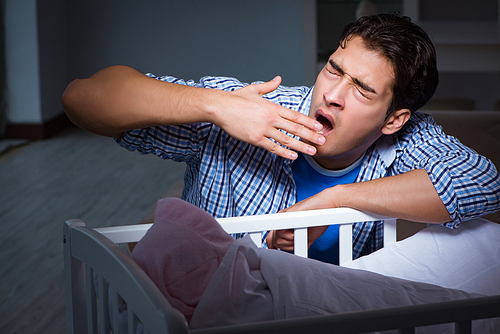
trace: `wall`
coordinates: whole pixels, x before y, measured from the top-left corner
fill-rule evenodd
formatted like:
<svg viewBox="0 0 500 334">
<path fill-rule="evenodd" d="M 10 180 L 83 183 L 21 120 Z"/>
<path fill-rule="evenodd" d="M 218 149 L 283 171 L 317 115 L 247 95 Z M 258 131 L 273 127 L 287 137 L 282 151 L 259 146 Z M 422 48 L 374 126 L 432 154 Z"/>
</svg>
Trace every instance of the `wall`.
<svg viewBox="0 0 500 334">
<path fill-rule="evenodd" d="M 70 1 L 62 0 L 48 0 L 43 1 L 38 1 L 38 27 L 40 75 L 40 83 L 42 119 L 44 122 L 52 119 L 62 113 L 60 98 L 70 78 L 67 58 L 68 54 L 67 46 L 68 34 L 67 26 L 68 20 L 66 6 Z"/>
<path fill-rule="evenodd" d="M 404 0 L 405 13 L 424 28 L 434 42 L 438 58 L 438 68 L 440 72 L 440 83 L 433 100 L 429 103 L 428 108 L 433 108 L 433 102 L 437 102 L 442 107 L 447 103 L 453 108 L 465 98 L 464 109 L 471 108 L 477 110 L 493 110 L 500 102 L 500 0 L 484 0 L 472 2 L 467 0 L 458 0 L 451 2 L 447 0 Z"/>
<path fill-rule="evenodd" d="M 270 79 L 278 74 L 282 75 L 285 83 L 291 85 L 314 84 L 314 59 L 308 59 L 315 55 L 315 42 L 303 47 L 307 41 L 315 41 L 315 1 L 303 1 L 265 0 L 243 1 L 220 0 L 216 1 L 131 1 L 109 0 L 105 1 L 72 1 L 70 7 L 70 66 L 73 76 L 87 76 L 101 68 L 118 63 L 132 66 L 143 72 L 152 72 L 156 74 L 170 74 L 188 79 L 197 79 L 204 75 L 218 75 L 235 76 L 245 81 Z M 307 69 L 306 59 L 311 63 Z"/>
<path fill-rule="evenodd" d="M 5 44 L 6 52 L 5 56 L 6 66 L 7 94 L 7 111 L 8 121 L 15 123 L 39 123 L 43 121 L 41 112 L 40 93 L 39 61 L 37 27 L 37 8 L 35 0 L 6 0 L 5 7 Z"/>
<path fill-rule="evenodd" d="M 86 77 L 107 66 L 121 64 L 132 66 L 141 71 L 172 75 L 196 80 L 205 75 L 223 75 L 234 76 L 244 81 L 267 80 L 281 74 L 285 85 L 313 85 L 316 75 L 316 2 L 312 0 L 199 1 L 149 0 L 144 1 L 126 0 L 6 0 L 7 47 L 9 51 L 7 60 L 9 96 L 8 119 L 11 123 L 39 124 L 47 122 L 62 114 L 60 98 L 64 88 L 72 79 Z"/>
<path fill-rule="evenodd" d="M 4 22 L 5 14 L 4 16 L 5 6 L 5 1 L 0 0 L 0 137 L 2 137 L 5 131 L 6 119 L 5 101 L 6 97 L 5 82 L 6 78 L 5 77 L 5 35 L 4 28 L 5 26 Z"/>
</svg>

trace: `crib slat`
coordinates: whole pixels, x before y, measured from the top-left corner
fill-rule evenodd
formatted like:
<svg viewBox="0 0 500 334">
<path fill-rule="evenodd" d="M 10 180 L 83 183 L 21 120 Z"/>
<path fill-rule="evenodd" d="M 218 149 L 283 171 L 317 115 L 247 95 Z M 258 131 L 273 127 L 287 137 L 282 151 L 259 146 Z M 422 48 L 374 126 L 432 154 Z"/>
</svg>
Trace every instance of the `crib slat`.
<svg viewBox="0 0 500 334">
<path fill-rule="evenodd" d="M 384 246 L 385 247 L 390 244 L 395 243 L 397 238 L 397 231 L 396 227 L 397 223 L 397 221 L 394 217 L 394 219 L 386 219 L 384 222 L 384 236 L 383 240 Z"/>
<path fill-rule="evenodd" d="M 339 265 L 341 266 L 352 261 L 352 224 L 341 224 L 339 227 Z"/>
<path fill-rule="evenodd" d="M 128 307 L 127 311 L 128 327 L 128 331 L 127 329 L 128 334 L 135 334 L 138 321 L 137 317 L 134 312 L 130 307 Z"/>
<path fill-rule="evenodd" d="M 79 259 L 73 257 L 72 250 L 72 236 L 71 227 L 82 227 L 86 225 L 81 220 L 73 219 L 65 222 L 63 226 L 63 239 L 65 278 L 66 302 L 67 328 L 68 332 L 77 334 L 84 333 L 88 333 L 86 311 L 87 313 L 87 306 L 85 274 L 85 263 Z"/>
<path fill-rule="evenodd" d="M 112 290 L 112 312 L 113 318 L 112 317 L 113 324 L 113 328 L 114 332 L 119 333 L 119 329 L 118 331 L 119 325 L 119 320 L 118 322 L 119 315 L 118 311 L 119 303 L 119 297 L 116 291 Z"/>
<path fill-rule="evenodd" d="M 258 247 L 262 247 L 262 233 L 260 232 L 251 232 L 253 233 L 248 233 L 250 236 L 252 240 Z"/>
<path fill-rule="evenodd" d="M 98 278 L 98 286 L 99 296 L 98 300 L 99 308 L 98 312 L 99 314 L 99 333 L 109 333 L 110 328 L 109 309 L 108 291 L 108 287 L 105 280 L 100 276 Z"/>
<path fill-rule="evenodd" d="M 85 275 L 86 277 L 86 284 L 87 306 L 87 315 L 88 329 L 90 334 L 98 333 L 97 306 L 96 290 L 94 278 L 94 270 L 90 267 L 86 265 Z"/>
<path fill-rule="evenodd" d="M 295 229 L 294 230 L 294 254 L 303 257 L 308 257 L 308 229 L 306 228 L 297 228 Z"/>
</svg>

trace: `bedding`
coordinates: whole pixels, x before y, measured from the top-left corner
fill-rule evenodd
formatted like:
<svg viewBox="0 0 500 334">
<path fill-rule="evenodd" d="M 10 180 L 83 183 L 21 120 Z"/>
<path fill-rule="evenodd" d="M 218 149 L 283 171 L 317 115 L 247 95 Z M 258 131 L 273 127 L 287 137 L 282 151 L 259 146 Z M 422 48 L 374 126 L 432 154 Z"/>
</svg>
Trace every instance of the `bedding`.
<svg viewBox="0 0 500 334">
<path fill-rule="evenodd" d="M 157 285 L 168 300 L 185 315 L 191 329 L 269 320 L 295 318 L 429 303 L 479 297 L 485 295 L 471 288 L 466 291 L 393 276 L 384 275 L 361 268 L 362 260 L 351 268 L 341 267 L 297 256 L 285 252 L 257 248 L 249 236 L 235 241 L 227 239 L 227 235 L 213 218 L 192 205 L 177 199 L 167 199 L 159 201 L 154 224 L 135 248 L 132 257 Z M 454 250 L 471 244 L 476 247 L 484 262 L 473 268 L 476 274 L 492 264 L 489 255 L 482 254 L 480 245 L 486 240 L 486 247 L 490 249 L 489 239 L 498 232 L 490 229 L 489 224 L 478 220 L 460 231 L 469 231 L 456 240 L 449 241 L 440 248 L 433 248 L 425 242 L 441 244 L 441 232 L 432 230 L 423 238 L 418 238 L 413 247 L 404 247 L 400 252 L 401 259 L 416 252 L 415 259 L 431 259 L 432 255 L 422 255 L 429 251 L 438 255 L 445 253 L 458 253 Z M 473 321 L 473 330 L 478 333 L 500 333 L 499 319 Z M 453 329 L 453 323 L 435 326 L 418 328 L 417 333 L 445 333 Z M 459 253 L 461 265 L 477 261 L 476 257 L 468 258 L 473 252 L 468 251 L 463 254 Z M 376 252 L 365 258 L 383 255 L 382 263 L 397 263 L 392 260 L 393 255 Z M 469 233 L 478 234 L 478 239 L 466 240 Z M 481 275 L 470 276 L 472 281 L 481 279 Z M 444 248 L 450 242 L 454 248 Z M 445 255 L 437 258 L 447 260 Z M 462 281 L 471 281 L 463 276 Z"/>
<path fill-rule="evenodd" d="M 412 237 L 387 246 L 371 254 L 348 263 L 345 267 L 367 270 L 388 276 L 433 284 L 448 288 L 487 295 L 500 295 L 500 225 L 481 218 L 463 222 L 458 229 L 449 229 L 439 225 L 433 225 L 420 231 Z"/>
<path fill-rule="evenodd" d="M 389 277 L 363 270 L 340 267 L 305 258 L 298 257 L 284 252 L 257 248 L 250 238 L 246 237 L 234 242 L 228 250 L 219 268 L 208 286 L 197 307 L 190 323 L 190 329 L 277 319 L 285 319 L 411 305 L 478 297 L 483 295 L 452 289 L 448 289 L 430 284 Z M 499 319 L 490 320 L 473 321 L 473 331 L 477 333 L 500 333 Z M 439 325 L 417 328 L 417 333 L 442 333 L 453 332 L 454 324 Z"/>
</svg>

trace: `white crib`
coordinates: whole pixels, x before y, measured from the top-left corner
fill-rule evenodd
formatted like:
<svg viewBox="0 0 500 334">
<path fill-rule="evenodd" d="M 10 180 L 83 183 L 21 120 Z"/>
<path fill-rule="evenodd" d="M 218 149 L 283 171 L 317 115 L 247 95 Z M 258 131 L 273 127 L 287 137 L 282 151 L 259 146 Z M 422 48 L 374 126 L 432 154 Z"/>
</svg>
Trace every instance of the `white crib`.
<svg viewBox="0 0 500 334">
<path fill-rule="evenodd" d="M 327 316 L 231 326 L 189 331 L 182 315 L 170 306 L 158 289 L 147 276 L 118 245 L 139 241 L 152 224 L 109 227 L 92 229 L 80 220 L 73 219 L 65 222 L 63 230 L 68 333 L 109 333 L 111 328 L 118 328 L 119 311 L 109 305 L 117 305 L 121 297 L 127 303 L 128 315 L 128 333 L 134 333 L 139 321 L 147 333 L 302 333 L 306 332 L 325 333 L 361 333 L 370 331 L 402 328 L 399 333 L 414 333 L 415 327 L 441 323 L 457 322 L 457 333 L 470 333 L 471 320 L 500 316 L 500 296 L 488 297 L 412 307 L 404 307 L 387 310 L 376 310 Z M 256 244 L 260 245 L 262 231 L 282 229 L 295 229 L 295 253 L 300 256 L 307 256 L 307 227 L 338 224 L 340 236 L 340 265 L 352 262 L 352 223 L 357 222 L 384 220 L 384 246 L 396 242 L 396 219 L 345 208 L 331 209 L 219 219 L 217 220 L 228 233 L 248 232 Z M 440 315 L 430 317 L 429 314 Z M 110 294 L 108 286 L 112 287 Z"/>
</svg>

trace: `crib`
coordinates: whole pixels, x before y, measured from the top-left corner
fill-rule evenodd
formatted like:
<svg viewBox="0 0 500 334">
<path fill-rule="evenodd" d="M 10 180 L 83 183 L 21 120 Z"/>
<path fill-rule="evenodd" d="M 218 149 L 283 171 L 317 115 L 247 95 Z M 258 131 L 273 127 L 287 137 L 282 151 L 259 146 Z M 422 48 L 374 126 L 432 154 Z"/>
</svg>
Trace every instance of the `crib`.
<svg viewBox="0 0 500 334">
<path fill-rule="evenodd" d="M 500 295 L 438 303 L 319 316 L 190 330 L 181 314 L 170 305 L 150 279 L 127 254 L 120 245 L 140 241 L 152 224 L 146 224 L 96 228 L 87 227 L 83 221 L 72 218 L 63 224 L 63 234 L 67 319 L 68 333 L 110 333 L 112 328 L 118 328 L 119 310 L 111 305 L 119 305 L 118 300 L 123 299 L 127 305 L 128 333 L 136 333 L 137 326 L 143 326 L 144 333 L 330 333 L 363 333 L 377 331 L 396 330 L 400 333 L 414 333 L 417 327 L 445 323 L 455 323 L 455 333 L 471 333 L 472 320 L 500 317 Z M 307 258 L 307 227 L 339 224 L 340 265 L 344 266 L 352 262 L 352 222 L 384 220 L 384 248 L 396 242 L 396 219 L 346 208 L 333 209 L 217 219 L 227 233 L 247 232 L 256 244 L 261 245 L 261 231 L 281 229 L 295 229 L 295 255 Z"/>
</svg>

